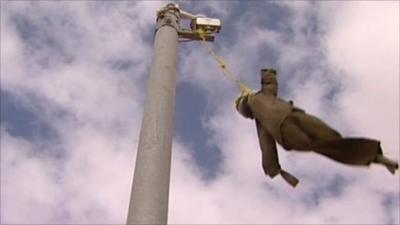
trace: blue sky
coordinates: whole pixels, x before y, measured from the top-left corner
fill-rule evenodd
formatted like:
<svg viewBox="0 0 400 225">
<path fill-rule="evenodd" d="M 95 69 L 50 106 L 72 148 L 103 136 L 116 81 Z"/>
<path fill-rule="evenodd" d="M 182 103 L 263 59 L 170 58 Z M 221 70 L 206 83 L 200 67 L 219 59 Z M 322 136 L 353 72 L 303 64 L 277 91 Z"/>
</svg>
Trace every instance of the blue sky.
<svg viewBox="0 0 400 225">
<path fill-rule="evenodd" d="M 156 11 L 168 3 L 159 1 L 39 1 L 1 1 L 1 223 L 80 224 L 123 224 L 126 218 L 130 188 L 151 59 Z M 233 103 L 238 94 L 237 87 L 223 76 L 217 64 L 199 42 L 180 43 L 176 106 L 176 132 L 173 148 L 169 219 L 170 224 L 331 224 L 399 224 L 399 174 L 393 175 L 377 164 L 367 168 L 345 166 L 313 153 L 288 152 L 279 148 L 281 165 L 300 179 L 300 185 L 294 190 L 280 178 L 270 179 L 263 174 L 254 122 L 241 117 L 234 109 Z M 239 78 L 256 90 L 259 86 L 259 71 L 266 66 L 278 69 L 281 96 L 326 121 L 346 136 L 366 136 L 381 140 L 384 151 L 390 158 L 399 159 L 399 1 L 353 1 L 347 2 L 289 1 L 178 1 L 181 8 L 187 11 L 221 19 L 224 26 L 213 45 Z"/>
</svg>

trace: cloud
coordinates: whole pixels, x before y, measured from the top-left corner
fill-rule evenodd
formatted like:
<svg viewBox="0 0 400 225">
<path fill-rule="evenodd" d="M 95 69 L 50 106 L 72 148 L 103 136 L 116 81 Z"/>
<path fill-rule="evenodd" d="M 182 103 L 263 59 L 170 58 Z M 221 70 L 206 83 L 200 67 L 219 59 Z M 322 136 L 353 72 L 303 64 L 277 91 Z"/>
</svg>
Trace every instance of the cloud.
<svg viewBox="0 0 400 225">
<path fill-rule="evenodd" d="M 57 207 L 55 199 L 59 198 L 62 194 L 55 184 L 50 180 L 56 168 L 47 160 L 28 156 L 34 149 L 30 142 L 10 137 L 3 129 L 1 135 L 2 163 L 1 167 L 2 173 L 1 180 L 2 188 L 1 193 L 2 201 L 1 216 L 10 219 L 2 222 L 13 223 L 17 223 L 16 218 L 24 218 L 24 221 L 35 223 L 39 223 L 45 221 L 51 221 L 52 217 L 56 216 L 56 212 L 52 209 Z M 43 214 L 39 215 L 36 209 L 41 207 Z"/>
<path fill-rule="evenodd" d="M 32 140 L 9 134 L 6 121 L 1 122 L 1 223 L 75 223 L 125 224 L 148 71 L 151 61 L 154 14 L 165 2 L 141 1 L 136 2 L 10 2 L 2 3 L 1 26 L 1 77 L 2 91 L 16 98 L 28 110 L 54 130 L 58 140 Z M 296 104 L 317 115 L 347 134 L 375 137 L 381 140 L 385 153 L 398 160 L 399 135 L 398 86 L 399 63 L 398 22 L 398 2 L 373 3 L 357 2 L 342 3 L 276 2 L 233 3 L 212 1 L 201 3 L 181 3 L 187 10 L 221 16 L 226 30 L 218 36 L 214 45 L 236 74 L 254 88 L 258 87 L 260 66 L 277 67 L 280 73 L 281 95 L 294 100 Z M 398 174 L 392 176 L 382 167 L 373 165 L 370 169 L 349 167 L 312 153 L 287 152 L 279 148 L 281 165 L 300 178 L 301 184 L 294 190 L 279 177 L 270 180 L 263 175 L 254 122 L 243 118 L 236 113 L 232 103 L 239 91 L 222 76 L 216 63 L 198 42 L 181 43 L 178 79 L 180 83 L 198 89 L 212 109 L 203 120 L 203 128 L 210 134 L 208 142 L 217 147 L 223 158 L 214 179 L 203 179 L 201 168 L 195 162 L 192 146 L 178 134 L 174 141 L 170 195 L 169 224 L 207 223 L 250 224 L 399 223 L 399 180 Z M 59 158 L 44 153 L 52 150 L 63 152 Z M 195 104 L 195 99 L 188 99 L 188 104 Z M 269 9 L 268 13 L 252 13 Z"/>
<path fill-rule="evenodd" d="M 279 55 L 277 59 L 271 58 L 267 65 L 275 62 L 281 72 L 280 78 L 283 83 L 283 95 L 292 99 L 309 112 L 319 116 L 346 134 L 379 138 L 384 146 L 390 146 L 384 153 L 398 160 L 397 152 L 398 140 L 398 93 L 397 79 L 398 57 L 398 44 L 390 40 L 397 40 L 393 34 L 398 33 L 396 24 L 391 23 L 398 15 L 397 7 L 381 5 L 365 6 L 361 3 L 313 4 L 277 4 L 290 12 L 285 23 L 275 29 L 263 28 L 261 23 L 248 23 L 246 12 L 256 15 L 253 11 L 243 11 L 237 22 L 237 27 L 246 27 L 246 33 L 229 45 L 222 45 L 219 50 L 233 70 L 242 75 L 242 79 L 253 85 L 258 83 L 258 78 L 249 76 L 248 73 L 258 73 L 257 63 L 259 55 L 253 53 L 262 46 Z M 394 223 L 399 220 L 397 213 L 398 207 L 393 205 L 389 210 L 382 204 L 384 196 L 391 192 L 398 203 L 398 176 L 392 177 L 383 167 L 374 165 L 368 169 L 364 169 L 344 166 L 317 155 L 280 151 L 282 165 L 301 177 L 301 183 L 294 193 L 278 178 L 271 181 L 262 177 L 257 143 L 253 122 L 238 117 L 232 106 L 232 97 L 236 94 L 232 86 L 228 86 L 220 77 L 210 75 L 216 66 L 207 59 L 200 62 L 195 60 L 200 58 L 203 52 L 197 51 L 186 55 L 188 73 L 192 83 L 199 86 L 215 102 L 216 110 L 205 125 L 213 135 L 212 140 L 219 146 L 225 159 L 221 176 L 216 179 L 211 187 L 223 187 L 223 191 L 216 193 L 217 189 L 210 189 L 209 195 L 220 197 L 207 204 L 210 211 L 209 217 L 200 216 L 199 222 L 230 223 L 305 223 Z M 356 81 L 374 84 L 377 77 L 359 76 L 352 70 L 344 70 L 343 65 L 354 65 L 348 63 L 355 53 L 366 46 L 372 46 L 371 52 L 391 52 L 380 59 L 395 63 L 387 65 L 389 73 L 379 79 L 384 83 L 391 83 L 385 91 L 375 90 L 369 86 L 356 90 L 351 85 Z M 365 39 L 357 46 L 343 45 L 354 36 L 353 31 L 366 26 L 373 33 L 378 31 L 389 40 L 382 39 L 384 47 L 374 45 L 375 39 Z M 379 112 L 371 110 L 371 102 L 363 100 L 377 97 L 382 92 L 388 101 L 380 101 Z M 331 59 L 336 51 L 348 54 L 348 58 L 338 62 Z M 367 53 L 353 64 L 368 65 L 372 59 Z M 265 182 L 272 183 L 279 191 L 268 185 L 268 191 L 253 188 Z M 362 15 L 372 15 L 380 22 L 366 23 Z M 273 201 L 259 202 L 265 191 L 272 196 Z M 248 208 L 234 208 L 238 199 L 242 199 L 241 193 L 246 200 L 237 204 Z M 224 203 L 232 207 L 218 209 L 210 208 Z M 352 205 L 351 208 L 364 208 L 366 213 L 361 210 L 350 210 L 342 204 Z M 359 189 L 372 198 L 362 198 L 360 192 L 356 193 Z M 330 48 L 331 43 L 344 44 L 339 48 Z M 389 127 L 389 129 L 375 129 L 375 133 L 370 132 L 372 127 Z M 336 37 L 338 29 L 344 33 L 339 41 Z M 358 112 L 371 118 L 364 120 L 357 116 Z M 390 115 L 379 120 L 373 119 L 377 115 Z M 252 212 L 260 208 L 266 210 L 262 213 L 258 214 Z M 184 218 L 173 217 L 173 221 L 183 222 Z M 289 199 L 273 199 L 280 194 Z M 247 186 L 242 194 L 240 186 Z M 369 70 L 365 68 L 362 73 L 368 74 Z M 291 214 L 290 219 L 283 212 Z M 390 26 L 389 30 L 380 26 Z M 234 182 L 222 183 L 230 179 Z M 272 204 L 274 211 L 270 214 Z M 282 32 L 289 29 L 290 33 Z M 218 214 L 210 213 L 217 210 Z M 389 95 L 383 93 L 389 90 Z M 213 82 L 207 82 L 211 78 Z"/>
<path fill-rule="evenodd" d="M 144 95 L 144 73 L 151 61 L 142 55 L 150 56 L 152 42 L 146 39 L 145 26 L 152 23 L 153 17 L 129 18 L 128 11 L 142 10 L 154 12 L 159 3 L 155 2 L 122 3 L 118 5 L 68 2 L 64 3 L 27 3 L 10 2 L 2 4 L 2 62 L 1 73 L 2 91 L 16 97 L 26 109 L 32 112 L 36 118 L 43 121 L 55 131 L 59 140 L 43 147 L 42 143 L 50 140 L 37 140 L 29 142 L 22 137 L 10 136 L 2 124 L 2 207 L 2 223 L 120 223 L 125 220 L 128 203 L 135 149 L 137 141 Z M 42 154 L 51 151 L 62 151 L 62 158 L 53 158 Z M 22 124 L 11 124 L 15 126 L 25 126 Z"/>
<path fill-rule="evenodd" d="M 342 100 L 340 104 L 348 120 L 354 123 L 354 128 L 359 133 L 379 137 L 388 147 L 387 152 L 396 157 L 397 148 L 399 141 L 398 135 L 399 127 L 399 32 L 399 19 L 398 2 L 387 2 L 380 4 L 370 2 L 365 4 L 355 3 L 350 7 L 343 8 L 341 16 L 330 21 L 327 25 L 331 28 L 327 35 L 326 47 L 328 51 L 328 57 L 331 63 L 344 72 L 345 76 L 341 79 L 350 80 L 344 90 Z M 383 119 L 375 119 L 379 116 Z M 357 107 L 352 106 L 357 103 Z"/>
</svg>

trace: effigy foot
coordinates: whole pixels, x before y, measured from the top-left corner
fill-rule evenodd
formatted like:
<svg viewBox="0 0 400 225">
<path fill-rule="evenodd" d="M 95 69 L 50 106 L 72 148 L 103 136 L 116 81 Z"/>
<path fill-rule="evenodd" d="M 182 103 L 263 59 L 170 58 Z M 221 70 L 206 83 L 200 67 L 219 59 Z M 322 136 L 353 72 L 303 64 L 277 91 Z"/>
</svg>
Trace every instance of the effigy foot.
<svg viewBox="0 0 400 225">
<path fill-rule="evenodd" d="M 384 165 L 390 172 L 390 173 L 395 174 L 395 172 L 399 167 L 398 162 L 397 162 L 386 157 L 382 155 L 378 155 L 375 160 L 374 162 Z"/>
<path fill-rule="evenodd" d="M 395 174 L 395 172 L 398 168 L 398 166 L 386 165 L 386 168 L 393 174 Z"/>
</svg>

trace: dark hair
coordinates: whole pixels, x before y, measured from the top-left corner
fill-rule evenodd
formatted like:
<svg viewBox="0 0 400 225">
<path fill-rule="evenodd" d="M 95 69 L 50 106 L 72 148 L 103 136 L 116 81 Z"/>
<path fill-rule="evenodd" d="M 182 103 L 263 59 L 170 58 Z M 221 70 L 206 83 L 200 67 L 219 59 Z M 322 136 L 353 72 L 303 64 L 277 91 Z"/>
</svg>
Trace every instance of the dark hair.
<svg viewBox="0 0 400 225">
<path fill-rule="evenodd" d="M 277 73 L 277 71 L 275 69 L 271 68 L 263 68 L 265 69 L 261 69 L 261 74 L 266 73 L 264 72 L 268 72 L 276 75 Z"/>
</svg>

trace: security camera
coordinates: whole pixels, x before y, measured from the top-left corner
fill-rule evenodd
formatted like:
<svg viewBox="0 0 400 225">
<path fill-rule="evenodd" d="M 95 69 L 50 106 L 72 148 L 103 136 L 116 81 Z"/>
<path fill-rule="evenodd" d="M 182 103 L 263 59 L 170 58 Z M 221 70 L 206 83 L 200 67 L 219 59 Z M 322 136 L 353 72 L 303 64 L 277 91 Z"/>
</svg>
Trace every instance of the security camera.
<svg viewBox="0 0 400 225">
<path fill-rule="evenodd" d="M 219 19 L 213 18 L 199 17 L 195 17 L 197 18 L 192 19 L 190 26 L 192 30 L 202 29 L 203 30 L 207 33 L 219 33 L 222 27 L 221 22 Z"/>
</svg>

